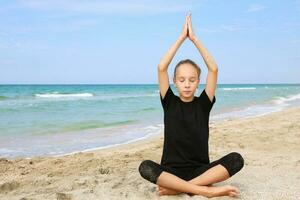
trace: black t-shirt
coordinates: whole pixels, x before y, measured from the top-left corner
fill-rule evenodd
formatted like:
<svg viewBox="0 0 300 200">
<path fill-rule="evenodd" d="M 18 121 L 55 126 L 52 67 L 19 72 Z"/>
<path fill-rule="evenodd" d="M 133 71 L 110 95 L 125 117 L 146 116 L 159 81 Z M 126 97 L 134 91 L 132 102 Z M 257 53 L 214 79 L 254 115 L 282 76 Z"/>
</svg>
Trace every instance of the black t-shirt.
<svg viewBox="0 0 300 200">
<path fill-rule="evenodd" d="M 161 165 L 177 168 L 183 168 L 201 166 L 210 163 L 208 150 L 209 128 L 209 114 L 212 107 L 216 100 L 215 95 L 212 102 L 207 95 L 204 88 L 199 97 L 195 96 L 192 102 L 183 102 L 178 95 L 177 97 L 173 92 L 170 86 L 169 87 L 164 98 L 163 100 L 160 93 L 160 98 L 164 112 L 164 141 L 163 152 L 161 160 Z"/>
</svg>

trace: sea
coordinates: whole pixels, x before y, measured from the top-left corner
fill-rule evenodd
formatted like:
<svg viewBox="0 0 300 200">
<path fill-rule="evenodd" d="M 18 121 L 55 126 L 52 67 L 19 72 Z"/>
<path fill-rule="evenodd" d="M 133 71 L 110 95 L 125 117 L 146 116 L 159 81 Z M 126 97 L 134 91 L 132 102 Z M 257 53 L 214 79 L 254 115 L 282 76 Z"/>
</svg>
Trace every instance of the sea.
<svg viewBox="0 0 300 200">
<path fill-rule="evenodd" d="M 163 110 L 160 100 L 158 84 L 122 84 L 72 85 L 0 85 L 0 157 L 11 158 L 29 158 L 37 156 L 59 156 L 105 148 L 144 139 L 150 136 L 161 133 L 164 129 L 163 118 Z M 210 123 L 243 118 L 250 118 L 280 111 L 286 107 L 300 106 L 300 84 L 218 84 L 215 94 L 216 101 L 210 113 Z M 194 96 L 199 96 L 205 85 L 200 85 Z M 173 92 L 179 96 L 175 86 L 171 85 Z"/>
</svg>

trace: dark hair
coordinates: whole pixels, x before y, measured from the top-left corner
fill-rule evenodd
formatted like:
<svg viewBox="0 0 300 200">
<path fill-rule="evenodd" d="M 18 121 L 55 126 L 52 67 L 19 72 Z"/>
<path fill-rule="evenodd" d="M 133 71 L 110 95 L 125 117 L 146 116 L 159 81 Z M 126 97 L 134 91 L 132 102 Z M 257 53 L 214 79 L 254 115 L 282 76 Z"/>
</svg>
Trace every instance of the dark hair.
<svg viewBox="0 0 300 200">
<path fill-rule="evenodd" d="M 185 59 L 180 61 L 179 61 L 175 67 L 174 71 L 174 75 L 173 77 L 175 80 L 176 76 L 176 71 L 177 69 L 180 65 L 188 63 L 195 67 L 195 68 L 197 71 L 198 79 L 200 78 L 201 70 L 199 66 L 193 61 L 189 59 Z"/>
</svg>

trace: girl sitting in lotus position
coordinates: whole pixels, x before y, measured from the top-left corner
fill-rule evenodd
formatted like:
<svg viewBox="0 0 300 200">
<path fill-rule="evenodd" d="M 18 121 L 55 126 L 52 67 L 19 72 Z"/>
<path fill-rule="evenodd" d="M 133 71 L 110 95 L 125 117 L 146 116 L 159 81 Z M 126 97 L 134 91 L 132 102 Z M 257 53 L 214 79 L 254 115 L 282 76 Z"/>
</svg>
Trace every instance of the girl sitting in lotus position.
<svg viewBox="0 0 300 200">
<path fill-rule="evenodd" d="M 220 196 L 236 196 L 238 192 L 238 188 L 230 185 L 220 186 L 212 186 L 212 184 L 226 180 L 242 169 L 244 165 L 244 159 L 238 152 L 232 152 L 211 163 L 209 159 L 208 143 L 209 135 L 209 117 L 210 111 L 216 100 L 215 94 L 218 72 L 218 67 L 214 60 L 193 32 L 191 20 L 191 14 L 187 14 L 182 33 L 175 43 L 161 60 L 158 66 L 158 75 L 160 95 L 160 99 L 164 112 L 164 141 L 162 157 L 160 164 L 150 160 L 144 160 L 139 166 L 139 173 L 145 179 L 153 183 L 158 185 L 158 195 L 172 195 L 184 193 L 209 197 Z M 193 96 L 199 85 L 201 71 L 197 64 L 189 59 L 180 61 L 175 67 L 173 81 L 180 96 L 175 96 L 170 86 L 167 69 L 177 50 L 187 37 L 195 44 L 203 58 L 208 69 L 205 88 L 199 96 Z"/>
</svg>

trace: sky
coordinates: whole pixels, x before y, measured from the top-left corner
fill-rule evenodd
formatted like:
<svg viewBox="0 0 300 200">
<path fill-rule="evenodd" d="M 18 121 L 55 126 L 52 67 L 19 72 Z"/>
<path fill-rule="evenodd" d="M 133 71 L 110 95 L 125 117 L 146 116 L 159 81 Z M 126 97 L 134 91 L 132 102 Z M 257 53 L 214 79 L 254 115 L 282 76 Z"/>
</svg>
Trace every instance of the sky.
<svg viewBox="0 0 300 200">
<path fill-rule="evenodd" d="M 193 29 L 197 37 L 212 56 L 218 65 L 218 84 L 287 83 L 300 83 L 300 0 L 281 0 L 267 1 L 239 0 L 131 0 L 91 1 L 69 0 L 22 0 L 18 1 L 6 0 L 0 0 L 0 84 L 158 84 L 157 71 L 157 66 L 163 56 L 180 35 L 182 30 L 186 14 L 191 10 Z M 168 68 L 170 82 L 172 82 L 173 73 L 176 63 L 183 59 L 189 58 L 195 61 L 201 68 L 200 84 L 205 84 L 207 68 L 200 53 L 192 42 L 188 38 L 180 47 Z"/>
</svg>

